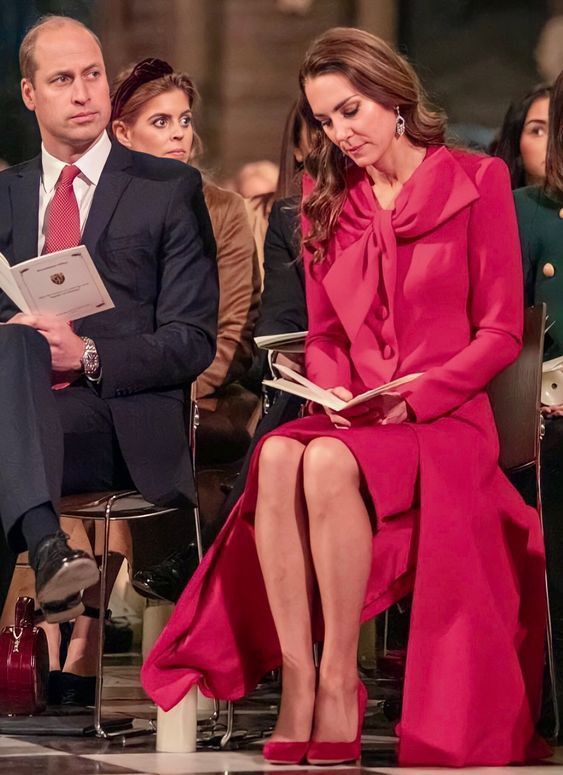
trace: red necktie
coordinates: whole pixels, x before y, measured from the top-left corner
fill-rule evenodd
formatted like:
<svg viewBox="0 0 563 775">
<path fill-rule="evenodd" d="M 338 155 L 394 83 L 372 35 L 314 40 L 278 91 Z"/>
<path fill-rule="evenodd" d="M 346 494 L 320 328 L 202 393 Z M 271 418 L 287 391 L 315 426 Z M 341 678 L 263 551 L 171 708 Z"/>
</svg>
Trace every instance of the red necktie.
<svg viewBox="0 0 563 775">
<path fill-rule="evenodd" d="M 55 193 L 48 208 L 45 241 L 43 253 L 49 253 L 72 247 L 79 246 L 81 237 L 80 218 L 78 204 L 73 187 L 73 181 L 80 172 L 79 168 L 73 165 L 66 165 L 61 172 L 55 188 Z"/>
<path fill-rule="evenodd" d="M 55 193 L 48 208 L 45 241 L 43 253 L 50 253 L 79 245 L 81 237 L 79 208 L 73 187 L 73 181 L 80 172 L 79 168 L 73 165 L 66 165 L 62 170 L 55 187 Z M 53 373 L 52 380 L 52 389 L 57 390 L 67 387 L 70 383 L 66 381 L 59 381 L 62 375 L 58 373 Z"/>
</svg>

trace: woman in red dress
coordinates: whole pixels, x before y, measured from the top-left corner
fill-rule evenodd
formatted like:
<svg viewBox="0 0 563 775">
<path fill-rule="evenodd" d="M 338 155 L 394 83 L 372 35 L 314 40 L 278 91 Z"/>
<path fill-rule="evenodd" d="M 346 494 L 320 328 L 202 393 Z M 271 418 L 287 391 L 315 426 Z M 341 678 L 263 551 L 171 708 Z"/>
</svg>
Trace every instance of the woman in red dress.
<svg viewBox="0 0 563 775">
<path fill-rule="evenodd" d="M 184 594 L 143 669 L 144 687 L 160 706 L 169 710 L 195 682 L 214 697 L 233 699 L 246 694 L 267 671 L 282 664 L 283 688 L 279 720 L 264 753 L 270 761 L 324 763 L 358 759 L 366 690 L 358 681 L 356 657 L 360 624 L 412 590 L 413 600 L 399 745 L 400 764 L 461 766 L 518 763 L 544 752 L 533 736 L 541 689 L 545 607 L 543 587 L 544 557 L 537 513 L 526 506 L 498 467 L 498 439 L 485 387 L 520 352 L 522 325 L 522 283 L 519 245 L 508 171 L 502 161 L 447 148 L 443 143 L 444 119 L 429 108 L 413 68 L 384 42 L 361 30 L 336 28 L 319 37 L 307 54 L 299 76 L 307 122 L 322 129 L 308 162 L 317 177 L 304 179 L 303 226 L 309 332 L 306 349 L 307 377 L 344 398 L 416 371 L 423 374 L 395 393 L 370 403 L 366 414 L 339 416 L 313 406 L 308 417 L 280 427 L 257 446 L 244 494 Z M 312 660 L 312 643 L 319 638 L 324 643 L 318 676 Z"/>
</svg>

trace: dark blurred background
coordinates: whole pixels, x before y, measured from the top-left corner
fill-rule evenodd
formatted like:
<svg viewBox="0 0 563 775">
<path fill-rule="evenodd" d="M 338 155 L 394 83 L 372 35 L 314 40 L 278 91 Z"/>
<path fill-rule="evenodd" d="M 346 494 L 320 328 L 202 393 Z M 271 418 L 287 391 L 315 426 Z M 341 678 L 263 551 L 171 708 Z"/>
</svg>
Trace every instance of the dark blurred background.
<svg viewBox="0 0 563 775">
<path fill-rule="evenodd" d="M 308 42 L 328 27 L 339 25 L 360 26 L 391 41 L 412 60 L 434 101 L 446 109 L 455 134 L 464 141 L 485 145 L 492 137 L 511 99 L 518 97 L 539 80 L 551 80 L 563 66 L 563 0 L 2 0 L 0 7 L 0 156 L 12 164 L 34 155 L 40 146 L 33 118 L 22 106 L 19 94 L 18 47 L 25 30 L 42 13 L 65 13 L 91 25 L 103 41 L 110 78 L 128 64 L 152 54 L 167 59 L 178 69 L 188 70 L 195 78 L 203 99 L 195 117 L 206 146 L 205 165 L 221 179 L 229 176 L 244 163 L 260 159 L 277 160 L 284 118 L 297 92 L 297 71 Z"/>
</svg>

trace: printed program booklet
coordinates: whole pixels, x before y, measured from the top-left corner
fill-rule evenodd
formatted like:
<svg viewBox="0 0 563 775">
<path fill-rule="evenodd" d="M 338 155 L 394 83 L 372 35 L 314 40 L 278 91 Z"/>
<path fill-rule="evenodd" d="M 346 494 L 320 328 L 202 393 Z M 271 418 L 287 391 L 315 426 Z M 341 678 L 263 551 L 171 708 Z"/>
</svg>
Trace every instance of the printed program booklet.
<svg viewBox="0 0 563 775">
<path fill-rule="evenodd" d="M 554 406 L 563 404 L 563 356 L 559 356 L 543 363 L 542 372 L 542 384 L 541 403 L 547 406 Z"/>
<path fill-rule="evenodd" d="M 11 266 L 5 257 L 0 252 L 0 287 L 20 309 L 23 313 L 34 314 L 52 313 L 70 322 L 115 307 L 86 247 L 82 245 L 39 256 Z"/>
<path fill-rule="evenodd" d="M 329 391 L 320 387 L 292 369 L 281 364 L 274 363 L 273 367 L 283 376 L 272 380 L 263 380 L 263 384 L 282 391 L 304 398 L 334 411 L 342 411 L 381 395 L 392 393 L 395 389 L 419 377 L 422 373 L 412 373 L 370 390 L 356 396 L 347 402 L 339 398 Z"/>
<path fill-rule="evenodd" d="M 308 331 L 297 332 L 269 335 L 255 337 L 254 341 L 259 348 L 280 352 L 297 353 L 304 353 L 305 341 Z"/>
</svg>

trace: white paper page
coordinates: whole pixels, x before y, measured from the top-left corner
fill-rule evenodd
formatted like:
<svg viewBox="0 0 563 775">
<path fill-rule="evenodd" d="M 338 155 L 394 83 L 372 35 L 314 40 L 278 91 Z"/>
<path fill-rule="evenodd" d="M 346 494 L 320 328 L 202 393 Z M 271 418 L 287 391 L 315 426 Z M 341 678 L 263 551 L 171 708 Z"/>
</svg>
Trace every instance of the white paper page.
<svg viewBox="0 0 563 775">
<path fill-rule="evenodd" d="M 312 395 L 310 397 L 313 401 L 315 396 L 326 401 L 331 399 L 335 399 L 341 403 L 342 407 L 346 404 L 328 391 L 325 390 L 320 387 L 289 367 L 274 362 L 272 367 L 290 380 L 298 383 L 308 389 Z"/>
<path fill-rule="evenodd" d="M 274 350 L 281 352 L 304 352 L 304 348 L 307 331 L 302 331 L 272 335 L 266 335 L 255 337 L 254 340 L 257 346 L 262 349 Z"/>
<path fill-rule="evenodd" d="M 29 307 L 16 282 L 12 274 L 12 270 L 6 258 L 0 252 L 0 287 L 19 308 L 23 312 L 29 312 Z"/>
<path fill-rule="evenodd" d="M 262 384 L 300 397 L 314 402 L 331 409 L 335 411 L 339 411 L 346 407 L 346 403 L 328 391 L 323 391 L 321 396 L 318 389 L 314 392 L 304 386 L 290 380 L 283 378 L 273 379 L 275 380 L 264 379 Z"/>
<path fill-rule="evenodd" d="M 85 246 L 80 246 L 37 257 L 15 265 L 11 270 L 21 292 L 31 311 L 37 313 L 52 313 L 69 321 L 76 320 L 91 314 L 113 308 L 113 303 L 93 262 Z"/>
<path fill-rule="evenodd" d="M 548 361 L 543 362 L 542 369 L 543 373 L 546 373 L 552 371 L 558 370 L 563 364 L 563 356 L 557 356 L 557 357 Z"/>
<path fill-rule="evenodd" d="M 347 407 L 351 407 L 375 397 L 393 392 L 397 388 L 421 376 L 421 373 L 412 373 L 399 378 L 374 389 L 365 392 L 356 396 L 346 404 Z"/>
</svg>

